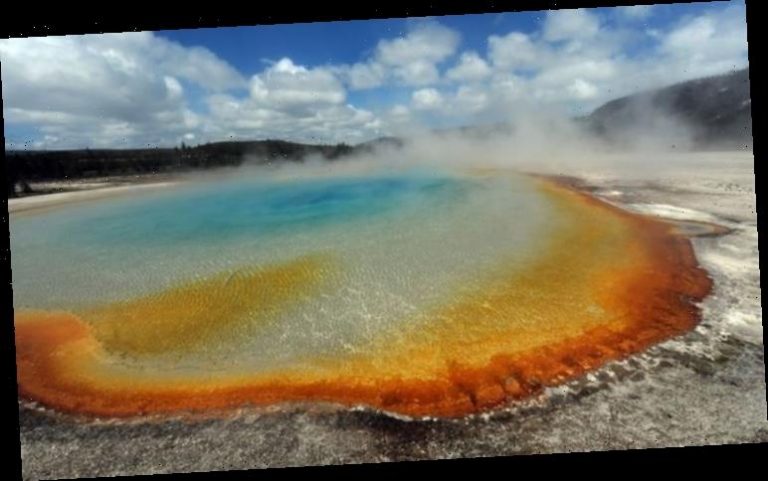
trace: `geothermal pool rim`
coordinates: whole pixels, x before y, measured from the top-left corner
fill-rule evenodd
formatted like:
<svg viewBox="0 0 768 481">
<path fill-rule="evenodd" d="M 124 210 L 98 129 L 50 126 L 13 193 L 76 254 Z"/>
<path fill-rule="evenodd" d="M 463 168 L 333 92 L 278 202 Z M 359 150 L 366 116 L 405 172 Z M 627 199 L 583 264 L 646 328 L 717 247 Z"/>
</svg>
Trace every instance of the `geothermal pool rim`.
<svg viewBox="0 0 768 481">
<path fill-rule="evenodd" d="M 570 179 L 538 176 L 536 181 L 551 194 L 609 214 L 631 226 L 650 254 L 650 272 L 656 270 L 658 285 L 646 292 L 657 305 L 634 305 L 624 292 L 627 311 L 636 317 L 637 324 L 618 332 L 599 327 L 586 332 L 581 339 L 570 339 L 540 347 L 527 357 L 497 355 L 481 367 L 465 367 L 455 361 L 448 366 L 448 383 L 440 381 L 435 384 L 415 382 L 368 388 L 342 383 L 293 386 L 278 383 L 250 390 L 245 386 L 169 394 L 132 401 L 131 393 L 110 388 L 78 393 L 64 382 L 65 392 L 49 387 L 68 375 L 58 367 L 59 346 L 74 339 L 90 350 L 98 348 L 88 341 L 89 331 L 70 316 L 17 314 L 17 360 L 20 396 L 38 401 L 59 411 L 101 417 L 131 417 L 152 414 L 167 414 L 236 408 L 250 402 L 256 405 L 276 405 L 293 402 L 327 402 L 347 406 L 369 406 L 380 411 L 411 417 L 458 417 L 492 410 L 512 401 L 530 398 L 549 386 L 559 385 L 595 369 L 610 361 L 640 352 L 654 344 L 686 332 L 697 324 L 700 318 L 698 303 L 711 291 L 712 281 L 696 259 L 689 239 L 667 222 L 628 212 L 581 191 Z M 633 279 L 623 279 L 627 285 L 641 291 L 648 288 L 641 277 Z M 676 263 L 677 268 L 669 269 L 669 263 Z M 46 354 L 39 350 L 50 349 Z"/>
</svg>

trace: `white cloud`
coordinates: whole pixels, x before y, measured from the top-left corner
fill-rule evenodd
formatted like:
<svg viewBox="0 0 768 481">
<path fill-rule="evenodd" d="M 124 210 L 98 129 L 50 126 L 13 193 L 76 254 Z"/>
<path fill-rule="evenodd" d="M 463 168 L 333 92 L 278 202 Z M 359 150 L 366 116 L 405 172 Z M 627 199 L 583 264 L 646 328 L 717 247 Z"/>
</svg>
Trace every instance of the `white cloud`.
<svg viewBox="0 0 768 481">
<path fill-rule="evenodd" d="M 383 65 L 376 63 L 359 63 L 346 68 L 341 69 L 342 73 L 346 73 L 347 78 L 351 88 L 356 90 L 373 88 L 381 86 L 384 82 L 386 78 L 386 69 Z"/>
<path fill-rule="evenodd" d="M 702 76 L 716 74 L 748 65 L 744 6 L 717 6 L 668 26 L 653 25 L 652 30 L 637 22 L 653 11 L 642 8 L 617 8 L 613 23 L 601 23 L 599 17 L 585 9 L 549 12 L 538 30 L 525 33 L 516 31 L 488 36 L 487 52 L 465 51 L 458 55 L 459 33 L 432 21 L 415 23 L 400 37 L 380 39 L 366 60 L 352 65 L 305 66 L 285 57 L 246 77 L 205 48 L 186 47 L 148 33 L 0 40 L 0 58 L 3 64 L 4 115 L 7 123 L 34 125 L 41 135 L 29 144 L 63 147 L 152 145 L 210 141 L 225 138 L 281 138 L 316 142 L 361 141 L 395 131 L 412 132 L 418 119 L 432 121 L 437 113 L 451 124 L 501 118 L 529 103 L 586 112 L 613 97 Z M 350 105 L 346 89 L 397 88 L 412 87 L 408 105 L 381 103 L 371 111 Z M 206 108 L 195 112 L 189 107 L 190 96 L 203 89 Z M 628 54 L 634 41 L 645 43 L 638 53 Z"/>
<path fill-rule="evenodd" d="M 443 114 L 471 120 L 488 115 L 500 118 L 532 102 L 541 107 L 563 108 L 573 113 L 585 113 L 612 98 L 693 78 L 721 73 L 747 65 L 746 27 L 743 6 L 711 8 L 696 16 L 687 17 L 666 28 L 655 28 L 652 36 L 625 23 L 616 25 L 602 24 L 596 15 L 586 10 L 568 10 L 549 12 L 539 30 L 525 33 L 515 31 L 502 35 L 489 35 L 487 58 L 478 57 L 479 61 L 485 61 L 491 74 L 481 80 L 459 79 L 453 68 L 445 75 L 460 84 L 454 94 L 443 93 Z M 652 13 L 650 9 L 636 8 L 619 14 L 639 19 Z M 626 52 L 633 42 L 647 42 L 642 53 L 629 56 Z"/>
<path fill-rule="evenodd" d="M 160 69 L 174 73 L 178 77 L 188 80 L 210 90 L 224 90 L 244 86 L 245 80 L 236 69 L 207 49 L 202 47 L 185 47 L 181 45 L 159 37 L 151 36 L 144 49 L 150 52 L 148 60 L 157 62 Z"/>
<path fill-rule="evenodd" d="M 281 139 L 316 143 L 335 142 L 356 142 L 366 140 L 377 135 L 381 124 L 373 113 L 347 104 L 339 104 L 320 106 L 308 111 L 299 112 L 260 107 L 257 101 L 250 98 L 243 100 L 224 95 L 216 95 L 208 99 L 211 115 L 206 127 L 206 134 L 210 137 L 218 137 L 227 136 L 246 139 L 277 138 Z"/>
<path fill-rule="evenodd" d="M 182 86 L 177 79 L 171 76 L 164 76 L 164 80 L 165 84 L 167 90 L 168 98 L 172 100 L 177 100 L 183 98 L 184 94 L 184 90 Z"/>
<path fill-rule="evenodd" d="M 394 75 L 405 85 L 414 86 L 430 85 L 438 82 L 440 76 L 439 71 L 436 65 L 427 61 L 413 61 L 393 68 Z"/>
<path fill-rule="evenodd" d="M 335 67 L 334 71 L 342 75 L 352 89 L 362 89 L 378 87 L 392 79 L 401 84 L 409 86 L 424 86 L 436 83 L 441 79 L 438 65 L 455 53 L 461 39 L 457 32 L 435 22 L 421 22 L 412 27 L 407 34 L 398 38 L 380 40 L 371 58 L 366 61 L 352 65 Z"/>
<path fill-rule="evenodd" d="M 209 134 L 228 135 L 238 138 L 278 138 L 290 140 L 316 142 L 350 142 L 366 140 L 377 135 L 382 127 L 381 121 L 371 112 L 346 104 L 346 91 L 332 69 L 323 67 L 311 68 L 295 64 L 290 58 L 283 58 L 260 73 L 251 78 L 249 96 L 243 99 L 221 94 L 213 95 L 208 98 L 210 117 L 208 121 Z"/>
<path fill-rule="evenodd" d="M 285 57 L 246 81 L 240 73 L 206 49 L 197 47 L 187 48 L 147 32 L 103 35 L 0 40 L 0 58 L 3 64 L 4 113 L 7 122 L 34 126 L 40 138 L 28 144 L 51 148 L 110 147 L 176 145 L 180 142 L 221 140 L 231 133 L 247 138 L 277 137 L 310 140 L 317 142 L 362 140 L 376 135 L 383 125 L 372 113 L 346 104 L 346 90 L 331 69 L 304 67 Z M 195 112 L 190 109 L 184 81 L 208 91 L 208 112 Z M 246 98 L 232 92 L 248 91 Z"/>
<path fill-rule="evenodd" d="M 489 107 L 489 96 L 485 90 L 474 86 L 462 86 L 457 91 L 455 98 L 455 104 L 460 111 L 472 114 L 482 111 Z"/>
<path fill-rule="evenodd" d="M 0 59 L 2 63 L 4 111 L 7 121 L 34 125 L 53 146 L 101 146 L 150 145 L 173 143 L 197 117 L 187 107 L 184 87 L 180 80 L 199 85 L 203 89 L 218 90 L 245 85 L 245 80 L 235 69 L 206 49 L 198 48 L 189 49 L 147 32 L 134 33 L 11 39 L 0 40 Z"/>
<path fill-rule="evenodd" d="M 406 106 L 400 104 L 393 106 L 390 110 L 390 114 L 392 115 L 404 117 L 404 116 L 408 116 L 410 113 L 409 109 Z"/>
<path fill-rule="evenodd" d="M 678 25 L 662 39 L 660 48 L 661 53 L 676 59 L 688 59 L 691 67 L 696 68 L 696 64 L 703 65 L 710 63 L 718 63 L 733 61 L 743 62 L 746 58 L 747 51 L 746 34 L 746 23 L 743 8 L 728 8 L 719 13 L 711 12 L 684 21 Z"/>
<path fill-rule="evenodd" d="M 382 124 L 384 127 L 386 135 L 412 135 L 420 129 L 424 129 L 424 125 L 417 117 L 408 106 L 401 104 L 397 104 L 385 110 L 381 115 Z"/>
<path fill-rule="evenodd" d="M 462 82 L 469 82 L 481 80 L 486 78 L 490 75 L 491 70 L 487 62 L 483 59 L 474 51 L 462 53 L 458 63 L 452 68 L 446 72 L 446 77 L 451 80 Z"/>
<path fill-rule="evenodd" d="M 664 40 L 661 47 L 666 51 L 676 54 L 681 54 L 700 53 L 700 47 L 703 42 L 710 41 L 716 33 L 715 26 L 715 19 L 710 16 L 704 16 L 696 18 L 672 31 Z"/>
<path fill-rule="evenodd" d="M 547 12 L 543 30 L 544 39 L 551 41 L 555 41 L 586 38 L 592 37 L 598 33 L 600 26 L 598 18 L 592 13 L 585 9 L 578 9 L 574 10 L 552 10 Z"/>
<path fill-rule="evenodd" d="M 415 109 L 420 110 L 435 110 L 441 108 L 443 105 L 443 97 L 435 88 L 427 88 L 425 89 L 421 89 L 413 92 L 412 97 L 412 102 Z"/>
<path fill-rule="evenodd" d="M 625 77 L 633 79 L 631 83 L 643 88 L 683 81 L 695 78 L 719 74 L 732 70 L 746 67 L 748 63 L 747 52 L 747 36 L 744 6 L 735 5 L 724 8 L 711 9 L 699 15 L 685 18 L 666 31 L 657 31 L 654 37 L 658 43 L 651 55 L 628 64 L 622 73 Z"/>
<path fill-rule="evenodd" d="M 423 23 L 415 27 L 406 35 L 399 38 L 380 41 L 377 47 L 376 58 L 385 65 L 397 65 L 417 61 L 427 61 L 433 63 L 440 62 L 454 53 L 460 40 L 458 33 L 437 23 Z"/>
<path fill-rule="evenodd" d="M 295 65 L 290 58 L 284 57 L 273 65 L 271 68 L 267 70 L 267 73 L 278 73 L 294 75 L 309 72 L 304 66 Z"/>
<path fill-rule="evenodd" d="M 615 12 L 621 17 L 631 20 L 644 20 L 650 17 L 653 13 L 653 5 L 634 5 L 636 6 L 615 7 Z"/>
<path fill-rule="evenodd" d="M 320 106 L 340 104 L 345 101 L 346 93 L 341 83 L 329 70 L 321 68 L 310 69 L 296 65 L 288 58 L 283 58 L 262 73 L 252 77 L 250 85 L 251 99 L 260 106 L 268 108 L 283 109 L 312 109 Z"/>
<path fill-rule="evenodd" d="M 535 44 L 528 35 L 520 32 L 511 32 L 504 36 L 491 35 L 488 40 L 489 52 L 489 57 L 495 66 L 503 69 L 526 68 L 540 66 L 544 58 L 548 56 L 548 52 L 545 46 Z"/>
<path fill-rule="evenodd" d="M 527 87 L 526 81 L 522 77 L 509 73 L 502 74 L 495 74 L 490 85 L 490 90 L 493 94 L 495 98 L 500 100 L 504 103 L 514 102 L 523 96 Z"/>
<path fill-rule="evenodd" d="M 597 88 L 591 83 L 585 80 L 580 78 L 575 78 L 568 87 L 568 91 L 575 97 L 579 99 L 590 99 L 596 97 L 598 92 Z"/>
<path fill-rule="evenodd" d="M 581 58 L 571 60 L 563 59 L 544 69 L 535 77 L 539 83 L 551 86 L 563 85 L 575 79 L 581 78 L 592 80 L 608 80 L 616 78 L 618 71 L 618 64 L 615 60 L 608 58 Z"/>
<path fill-rule="evenodd" d="M 585 21 L 580 11 L 561 11 L 558 17 L 551 16 L 546 19 L 541 32 L 532 33 L 512 32 L 503 36 L 491 35 L 488 40 L 488 53 L 494 72 L 488 89 L 494 99 L 488 102 L 489 108 L 499 109 L 499 105 L 509 106 L 527 97 L 542 102 L 578 102 L 599 97 L 600 89 L 596 81 L 608 82 L 617 77 L 622 59 L 616 56 L 620 40 L 615 33 L 604 29 L 579 38 L 566 39 L 564 35 L 554 37 L 566 41 L 553 44 L 545 40 L 544 32 L 557 26 L 561 34 L 565 32 L 565 23 L 553 18 L 571 18 L 573 12 L 580 23 Z"/>
</svg>

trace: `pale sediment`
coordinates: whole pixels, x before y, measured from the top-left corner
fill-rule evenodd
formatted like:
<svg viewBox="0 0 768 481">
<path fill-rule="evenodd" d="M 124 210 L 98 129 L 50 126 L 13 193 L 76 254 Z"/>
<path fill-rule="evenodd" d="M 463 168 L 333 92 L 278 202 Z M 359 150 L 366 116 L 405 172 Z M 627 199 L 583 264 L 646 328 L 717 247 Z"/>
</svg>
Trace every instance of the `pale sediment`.
<svg viewBox="0 0 768 481">
<path fill-rule="evenodd" d="M 8 210 L 10 214 L 34 211 L 37 212 L 73 203 L 106 198 L 114 196 L 135 194 L 142 191 L 166 188 L 175 185 L 177 182 L 157 182 L 153 183 L 143 183 L 137 184 L 90 188 L 79 190 L 8 199 Z"/>
</svg>

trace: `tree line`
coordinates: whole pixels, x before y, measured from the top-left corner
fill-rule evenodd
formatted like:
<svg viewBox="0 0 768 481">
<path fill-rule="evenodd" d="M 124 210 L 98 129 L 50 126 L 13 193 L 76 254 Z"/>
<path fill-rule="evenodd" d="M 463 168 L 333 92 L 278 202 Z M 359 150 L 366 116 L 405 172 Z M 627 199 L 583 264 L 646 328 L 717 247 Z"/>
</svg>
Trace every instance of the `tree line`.
<svg viewBox="0 0 768 481">
<path fill-rule="evenodd" d="M 184 145 L 180 148 L 116 149 L 93 149 L 50 151 L 5 151 L 8 198 L 31 191 L 30 183 L 44 181 L 71 180 L 102 177 L 181 172 L 196 170 L 240 166 L 245 162 L 261 164 L 286 161 L 300 161 L 310 155 L 318 155 L 327 160 L 331 160 L 351 154 L 360 150 L 360 146 L 354 147 L 343 143 L 334 145 L 313 145 L 278 140 L 242 141 L 219 142 L 190 147 Z"/>
</svg>

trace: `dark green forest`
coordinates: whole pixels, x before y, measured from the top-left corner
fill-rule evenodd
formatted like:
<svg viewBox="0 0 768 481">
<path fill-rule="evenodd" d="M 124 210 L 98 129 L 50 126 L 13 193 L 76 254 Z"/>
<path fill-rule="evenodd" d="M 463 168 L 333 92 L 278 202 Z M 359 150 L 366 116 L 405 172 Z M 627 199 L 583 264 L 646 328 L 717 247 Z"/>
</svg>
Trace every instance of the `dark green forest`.
<svg viewBox="0 0 768 481">
<path fill-rule="evenodd" d="M 5 151 L 8 198 L 24 193 L 32 193 L 30 183 L 43 181 L 70 180 L 105 177 L 187 172 L 208 169 L 239 166 L 246 162 L 256 164 L 267 164 L 275 162 L 298 162 L 311 155 L 317 155 L 329 161 L 373 148 L 374 144 L 386 139 L 353 146 L 345 144 L 327 145 L 311 145 L 277 140 L 220 142 L 190 147 L 138 149 L 104 150 L 93 149 L 52 151 Z"/>
</svg>

